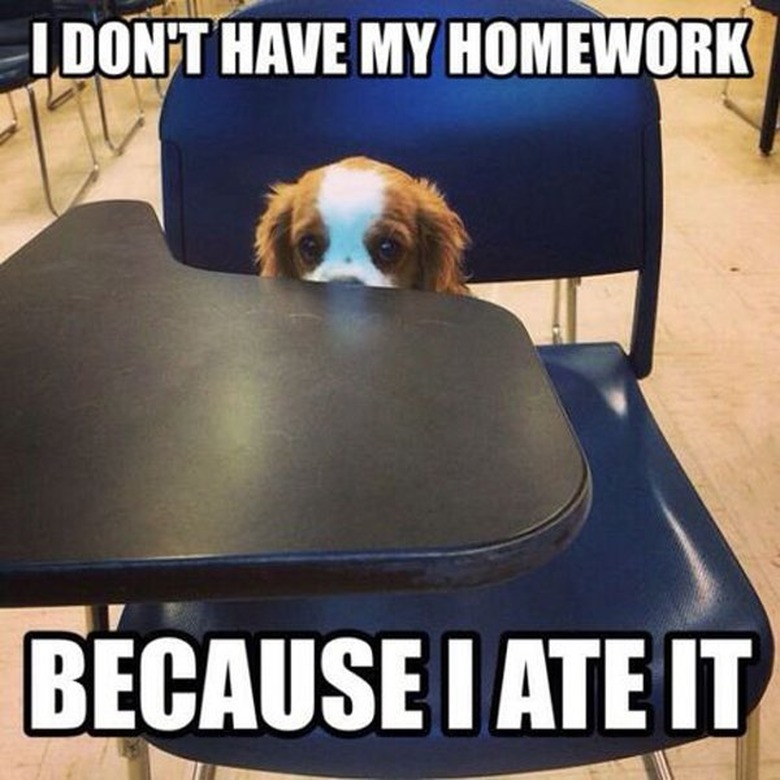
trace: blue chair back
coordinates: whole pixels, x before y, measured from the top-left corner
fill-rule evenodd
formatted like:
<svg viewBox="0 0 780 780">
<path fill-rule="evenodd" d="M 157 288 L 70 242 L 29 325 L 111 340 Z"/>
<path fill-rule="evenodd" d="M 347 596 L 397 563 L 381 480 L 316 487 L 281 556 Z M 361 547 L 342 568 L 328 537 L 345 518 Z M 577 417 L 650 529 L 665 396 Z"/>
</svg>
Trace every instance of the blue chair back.
<svg viewBox="0 0 780 780">
<path fill-rule="evenodd" d="M 33 81 L 29 68 L 31 36 L 31 20 L 36 19 L 53 19 L 52 0 L 0 0 L 0 94 L 9 93 Z"/>
<path fill-rule="evenodd" d="M 472 282 L 560 278 L 638 270 L 639 284 L 631 351 L 632 365 L 640 377 L 650 371 L 657 294 L 661 228 L 661 177 L 658 100 L 651 80 L 616 78 L 449 78 L 445 71 L 445 24 L 447 19 L 512 17 L 512 6 L 503 0 L 447 1 L 313 0 L 305 4 L 281 0 L 245 7 L 234 19 L 345 19 L 351 27 L 352 73 L 357 73 L 357 22 L 363 18 L 440 19 L 429 78 L 339 78 L 219 77 L 216 34 L 206 44 L 204 78 L 176 76 L 169 88 L 161 121 L 162 160 L 165 228 L 174 255 L 185 264 L 222 271 L 253 273 L 254 226 L 271 183 L 293 180 L 308 169 L 354 154 L 365 154 L 437 182 L 464 221 L 473 241 L 465 263 Z M 527 0 L 521 5 L 523 17 L 544 19 L 593 19 L 594 12 L 568 0 Z"/>
<path fill-rule="evenodd" d="M 20 45 L 27 46 L 30 40 L 30 21 L 35 18 L 52 18 L 52 0 L 0 0 L 0 46 L 16 46 Z"/>
<path fill-rule="evenodd" d="M 0 0 L 0 19 L 12 19 L 31 18 L 38 15 L 46 15 L 50 13 L 52 4 L 52 0 Z"/>
</svg>

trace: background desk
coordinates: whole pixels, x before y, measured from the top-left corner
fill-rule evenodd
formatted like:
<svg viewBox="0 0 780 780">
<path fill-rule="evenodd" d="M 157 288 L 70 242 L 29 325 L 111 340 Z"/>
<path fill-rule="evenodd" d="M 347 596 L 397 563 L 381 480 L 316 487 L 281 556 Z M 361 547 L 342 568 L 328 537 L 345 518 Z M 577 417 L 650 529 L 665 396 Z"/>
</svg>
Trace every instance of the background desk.
<svg viewBox="0 0 780 780">
<path fill-rule="evenodd" d="M 583 520 L 589 501 L 588 469 L 522 325 L 509 313 L 477 300 L 432 294 L 323 285 L 204 272 L 179 265 L 171 258 L 152 210 L 144 204 L 111 202 L 79 207 L 63 217 L 0 268 L 0 606 L 246 597 L 380 589 L 449 587 L 495 581 L 542 563 L 567 543 Z"/>
</svg>

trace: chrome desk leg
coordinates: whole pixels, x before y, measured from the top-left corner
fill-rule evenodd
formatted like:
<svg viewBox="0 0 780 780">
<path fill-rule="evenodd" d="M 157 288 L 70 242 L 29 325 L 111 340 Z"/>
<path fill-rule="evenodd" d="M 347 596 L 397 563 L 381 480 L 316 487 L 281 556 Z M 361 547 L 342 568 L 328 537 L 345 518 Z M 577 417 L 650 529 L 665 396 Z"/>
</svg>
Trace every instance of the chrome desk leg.
<svg viewBox="0 0 780 780">
<path fill-rule="evenodd" d="M 737 739 L 736 752 L 736 780 L 755 780 L 759 775 L 760 708 L 757 707 L 748 715 L 745 734 Z"/>
<path fill-rule="evenodd" d="M 642 756 L 647 776 L 656 780 L 673 780 L 674 776 L 664 751 L 656 751 L 656 752 Z"/>
<path fill-rule="evenodd" d="M 197 763 L 194 767 L 192 776 L 192 780 L 215 780 L 217 767 L 213 765 Z"/>
</svg>

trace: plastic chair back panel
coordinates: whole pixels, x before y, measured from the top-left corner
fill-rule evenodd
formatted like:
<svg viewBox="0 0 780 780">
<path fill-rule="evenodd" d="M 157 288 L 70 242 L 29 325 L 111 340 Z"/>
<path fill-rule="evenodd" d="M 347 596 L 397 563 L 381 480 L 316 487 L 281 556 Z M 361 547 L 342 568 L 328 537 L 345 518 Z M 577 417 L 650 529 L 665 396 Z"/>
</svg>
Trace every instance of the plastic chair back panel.
<svg viewBox="0 0 780 780">
<path fill-rule="evenodd" d="M 646 80 L 559 78 L 448 78 L 445 72 L 445 27 L 440 24 L 429 77 L 390 79 L 344 78 L 218 78 L 216 37 L 207 42 L 205 78 L 177 78 L 170 87 L 161 125 L 166 232 L 175 255 L 186 264 L 218 270 L 253 272 L 253 229 L 271 183 L 295 179 L 306 170 L 353 154 L 366 154 L 437 182 L 464 220 L 474 242 L 466 263 L 473 281 L 497 281 L 612 272 L 644 268 L 657 240 L 644 221 L 648 200 L 660 202 L 657 143 L 658 109 L 654 86 Z M 250 6 L 235 18 L 349 19 L 353 54 L 357 49 L 358 18 L 424 18 L 445 13 L 439 3 L 319 2 L 306 3 L 273 2 Z M 561 0 L 523 3 L 523 13 L 530 18 L 593 17 L 587 9 Z M 512 15 L 506 3 L 490 0 L 477 6 L 464 0 L 443 5 L 447 17 L 489 18 Z"/>
</svg>

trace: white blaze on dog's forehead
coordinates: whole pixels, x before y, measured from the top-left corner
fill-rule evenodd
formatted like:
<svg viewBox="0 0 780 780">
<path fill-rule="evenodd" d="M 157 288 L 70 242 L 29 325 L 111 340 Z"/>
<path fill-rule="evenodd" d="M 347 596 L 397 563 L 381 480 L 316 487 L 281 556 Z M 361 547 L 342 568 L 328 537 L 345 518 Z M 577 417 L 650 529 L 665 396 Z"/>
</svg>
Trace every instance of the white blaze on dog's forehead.
<svg viewBox="0 0 780 780">
<path fill-rule="evenodd" d="M 330 224 L 363 222 L 374 219 L 381 213 L 384 202 L 384 180 L 379 172 L 369 169 L 358 169 L 335 165 L 327 169 L 321 182 L 317 205 L 322 218 L 326 225 Z"/>
<path fill-rule="evenodd" d="M 353 280 L 371 286 L 391 286 L 392 282 L 374 264 L 365 242 L 366 235 L 374 222 L 382 213 L 385 197 L 385 184 L 382 175 L 375 170 L 354 168 L 336 164 L 327 169 L 320 184 L 316 205 L 327 233 L 327 245 L 321 262 L 305 278 L 315 281 Z"/>
</svg>

